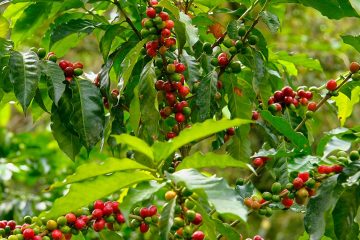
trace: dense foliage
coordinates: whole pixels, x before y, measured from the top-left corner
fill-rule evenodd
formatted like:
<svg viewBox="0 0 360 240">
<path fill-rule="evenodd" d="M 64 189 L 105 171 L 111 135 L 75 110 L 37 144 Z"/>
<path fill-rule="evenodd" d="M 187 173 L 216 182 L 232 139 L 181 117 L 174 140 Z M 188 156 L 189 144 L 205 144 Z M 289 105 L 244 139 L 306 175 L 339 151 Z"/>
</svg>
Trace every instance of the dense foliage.
<svg viewBox="0 0 360 240">
<path fill-rule="evenodd" d="M 226 1 L 187 0 L 183 1 L 67 0 L 63 1 L 13 0 L 1 2 L 0 31 L 0 187 L 3 191 L 0 197 L 0 239 L 18 240 L 109 239 L 255 239 L 282 239 L 274 233 L 261 237 L 262 232 L 247 229 L 258 218 L 272 218 L 273 213 L 282 212 L 304 215 L 305 233 L 293 234 L 293 239 L 356 239 L 360 237 L 359 218 L 360 126 L 356 117 L 356 105 L 360 100 L 360 65 L 355 58 L 360 55 L 360 36 L 340 33 L 344 43 L 354 48 L 341 73 L 325 80 L 326 74 L 316 75 L 323 78 L 317 85 L 296 79 L 299 70 L 324 72 L 321 62 L 301 52 L 279 51 L 273 38 L 277 34 L 292 37 L 290 32 L 281 32 L 285 7 L 294 2 L 313 9 L 333 21 L 350 18 L 358 22 L 359 15 L 349 0 L 288 1 L 284 0 L 244 0 Z M 100 55 L 90 57 L 102 60 L 101 70 L 95 74 L 89 71 L 98 60 L 91 59 L 87 65 L 67 54 L 72 48 L 80 47 L 90 38 L 96 39 Z M 337 116 L 336 128 L 330 129 L 327 118 L 333 114 Z M 41 43 L 30 40 L 37 35 L 41 35 Z M 29 186 L 36 189 L 35 193 L 28 190 Z M 47 135 L 47 125 L 53 136 Z"/>
</svg>

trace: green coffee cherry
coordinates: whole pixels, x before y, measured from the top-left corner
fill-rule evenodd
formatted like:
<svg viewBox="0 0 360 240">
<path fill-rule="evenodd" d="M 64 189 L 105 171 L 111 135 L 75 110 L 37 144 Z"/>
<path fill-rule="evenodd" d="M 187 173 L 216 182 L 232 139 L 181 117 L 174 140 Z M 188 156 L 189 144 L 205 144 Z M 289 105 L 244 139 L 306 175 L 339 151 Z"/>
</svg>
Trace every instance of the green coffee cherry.
<svg viewBox="0 0 360 240">
<path fill-rule="evenodd" d="M 246 31 L 245 27 L 241 27 L 238 31 L 238 35 L 241 37 L 245 36 L 246 32 Z"/>
<path fill-rule="evenodd" d="M 207 42 L 206 41 L 203 45 L 203 51 L 207 54 L 209 55 L 213 53 L 213 51 L 211 43 Z"/>
<path fill-rule="evenodd" d="M 251 35 L 248 39 L 249 44 L 252 45 L 256 45 L 258 43 L 259 39 L 256 35 Z"/>
<path fill-rule="evenodd" d="M 262 196 L 264 200 L 268 201 L 272 200 L 272 194 L 269 192 L 266 192 L 262 193 Z"/>
<path fill-rule="evenodd" d="M 281 183 L 277 182 L 276 182 L 272 184 L 271 190 L 273 194 L 279 194 L 281 192 L 282 188 Z"/>
<path fill-rule="evenodd" d="M 336 155 L 338 157 L 346 157 L 347 159 L 348 155 L 347 152 L 343 151 L 338 151 Z"/>
<path fill-rule="evenodd" d="M 236 185 L 242 186 L 244 183 L 244 179 L 242 178 L 238 178 L 236 181 Z"/>
<path fill-rule="evenodd" d="M 351 151 L 349 155 L 350 160 L 353 161 L 359 160 L 360 156 L 358 151 L 354 150 L 355 151 Z"/>
</svg>

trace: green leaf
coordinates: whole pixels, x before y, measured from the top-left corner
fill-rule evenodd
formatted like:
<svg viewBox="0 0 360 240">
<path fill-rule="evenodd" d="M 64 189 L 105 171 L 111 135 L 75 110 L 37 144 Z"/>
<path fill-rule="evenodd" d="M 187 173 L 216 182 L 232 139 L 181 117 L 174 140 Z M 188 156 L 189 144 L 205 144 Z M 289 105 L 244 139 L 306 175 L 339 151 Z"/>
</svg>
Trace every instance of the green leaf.
<svg viewBox="0 0 360 240">
<path fill-rule="evenodd" d="M 301 172 L 303 171 L 307 171 L 312 168 L 313 168 L 314 165 L 319 163 L 320 162 L 320 158 L 316 156 L 306 155 L 306 156 L 294 158 L 288 158 L 288 171 L 297 171 Z"/>
<path fill-rule="evenodd" d="M 68 128 L 64 123 L 64 122 L 61 118 L 57 108 L 53 106 L 51 114 L 51 127 L 52 133 L 60 148 L 70 159 L 75 160 L 75 158 L 79 153 L 81 149 L 81 144 L 79 136 L 75 133 L 71 131 L 70 132 Z"/>
<path fill-rule="evenodd" d="M 2 38 L 0 38 L 0 57 L 1 57 L 6 54 L 12 49 L 13 49 L 14 45 L 12 41 Z"/>
<path fill-rule="evenodd" d="M 50 61 L 43 61 L 45 62 L 41 62 L 42 66 L 43 72 L 48 78 L 47 79 L 49 95 L 57 107 L 58 103 L 65 90 L 66 84 L 64 83 L 65 79 L 64 73 L 61 69 L 57 64 Z"/>
<path fill-rule="evenodd" d="M 169 0 L 161 0 L 158 4 L 157 6 L 160 6 L 165 8 L 171 12 L 175 17 L 177 19 L 179 19 L 180 15 L 180 12 L 178 7 L 174 5 L 174 3 Z"/>
<path fill-rule="evenodd" d="M 36 93 L 37 86 L 40 79 L 40 70 L 38 64 L 38 58 L 37 54 L 33 52 L 23 53 L 12 51 L 9 62 L 10 72 L 10 79 L 14 87 L 14 91 L 17 98 L 25 112 L 30 104 Z"/>
<path fill-rule="evenodd" d="M 169 233 L 174 222 L 175 210 L 177 197 L 175 197 L 167 203 L 166 204 L 163 209 L 161 213 L 160 222 L 159 221 L 160 235 L 161 239 L 166 240 L 170 239 L 169 238 Z"/>
<path fill-rule="evenodd" d="M 102 24 L 91 20 L 83 19 L 72 19 L 68 21 L 55 26 L 50 36 L 50 48 L 57 42 L 66 37 L 72 34 L 78 34 L 82 33 L 89 34 L 96 28 L 101 26 Z"/>
<path fill-rule="evenodd" d="M 124 144 L 128 145 L 131 149 L 139 152 L 142 153 L 148 157 L 152 160 L 154 160 L 154 157 L 153 152 L 149 145 L 144 141 L 141 139 L 134 136 L 132 136 L 128 134 L 123 134 L 119 135 L 112 135 L 115 139 L 118 144 Z"/>
<path fill-rule="evenodd" d="M 241 79 L 238 80 L 234 74 L 229 74 L 225 73 L 222 77 L 222 81 L 226 83 L 225 86 L 228 98 L 228 107 L 231 114 L 231 118 L 251 119 L 252 111 L 252 105 L 251 101 L 254 100 L 254 95 L 253 90 L 250 84 L 245 81 Z M 243 125 L 236 129 L 236 134 L 232 140 L 234 141 L 228 146 L 228 150 L 233 157 L 237 159 L 242 160 L 247 162 L 249 158 L 251 153 L 249 137 L 248 137 L 250 130 L 250 125 Z"/>
<path fill-rule="evenodd" d="M 301 133 L 297 132 L 294 131 L 288 122 L 284 119 L 280 117 L 274 116 L 269 112 L 267 111 L 261 111 L 261 117 L 266 121 L 280 133 L 292 142 L 295 146 L 304 151 L 304 153 L 309 153 L 310 151 L 310 146 L 308 141 L 305 136 Z"/>
<path fill-rule="evenodd" d="M 162 183 L 160 184 L 155 181 L 146 181 L 148 182 L 143 182 L 139 184 L 135 187 L 134 188 L 130 188 L 128 192 L 121 203 L 121 211 L 125 218 L 127 219 L 130 212 L 133 207 L 137 204 L 143 201 L 150 199 L 157 192 L 163 187 L 164 187 L 166 183 Z"/>
<path fill-rule="evenodd" d="M 216 229 L 215 222 L 216 220 L 211 217 L 208 212 L 204 207 L 204 203 L 203 202 L 201 203 L 197 201 L 194 201 L 196 208 L 196 212 L 200 213 L 202 217 L 202 229 L 205 230 L 205 235 L 210 239 L 216 239 L 217 235 L 216 234 Z"/>
<path fill-rule="evenodd" d="M 346 189 L 341 196 L 336 205 L 332 213 L 332 217 L 334 222 L 334 226 L 336 226 L 334 229 L 336 235 L 338 239 L 344 240 L 348 240 L 357 239 L 359 234 L 359 227 L 358 223 L 354 222 L 354 219 L 358 211 L 360 204 L 360 190 L 359 186 L 353 186 L 353 187 Z"/>
<path fill-rule="evenodd" d="M 287 2 L 303 4 L 305 6 L 311 7 L 316 9 L 317 10 L 323 15 L 331 19 L 340 19 L 346 17 L 359 17 L 358 13 L 355 10 L 351 5 L 350 1 L 348 0 L 315 0 L 317 1 L 309 0 L 276 0 L 272 3 L 280 3 Z"/>
<path fill-rule="evenodd" d="M 192 55 L 189 55 L 185 49 L 180 57 L 181 61 L 186 67 L 186 71 L 184 72 L 184 76 L 187 81 L 186 81 L 190 88 L 192 87 L 194 82 L 199 79 L 200 79 L 200 65 Z"/>
<path fill-rule="evenodd" d="M 294 54 L 290 55 L 286 52 L 285 51 L 281 51 L 276 53 L 272 53 L 270 57 L 271 60 L 275 60 L 283 62 L 287 62 L 295 64 L 297 66 L 305 67 L 306 68 L 311 69 L 322 72 L 323 70 L 319 60 L 311 58 L 310 58 L 305 54 Z"/>
<path fill-rule="evenodd" d="M 79 166 L 76 170 L 74 174 L 67 177 L 63 182 L 59 182 L 52 185 L 51 188 L 55 188 L 82 181 L 86 180 L 103 175 L 116 172 L 128 170 L 138 170 L 138 169 L 151 171 L 151 169 L 145 166 L 140 164 L 133 160 L 126 158 L 121 159 L 115 158 L 109 158 L 100 163 L 96 162 L 87 163 Z"/>
<path fill-rule="evenodd" d="M 108 176 L 100 176 L 92 180 L 88 181 L 84 181 L 72 184 L 70 188 L 68 193 L 64 196 L 59 198 L 54 202 L 53 206 L 50 211 L 43 214 L 49 219 L 54 219 L 59 216 L 76 210 L 85 206 L 98 199 L 108 196 L 113 193 L 121 189 L 143 181 L 154 179 L 151 175 L 142 171 L 133 171 L 129 173 L 125 172 L 118 172 Z"/>
<path fill-rule="evenodd" d="M 260 13 L 260 15 L 262 20 L 267 26 L 272 33 L 276 33 L 279 30 L 280 26 L 280 21 L 278 17 L 274 14 L 268 11 L 264 11 Z"/>
<path fill-rule="evenodd" d="M 353 36 L 351 35 L 341 35 L 341 37 L 344 43 L 350 45 L 355 48 L 359 53 L 360 51 L 360 35 Z"/>
<path fill-rule="evenodd" d="M 122 240 L 125 239 L 116 232 L 109 230 L 103 230 L 99 232 L 100 239 L 103 240 Z"/>
<path fill-rule="evenodd" d="M 141 130 L 141 135 L 140 133 L 141 138 L 146 140 L 146 142 L 151 143 L 154 141 L 154 138 L 157 138 L 159 131 L 159 125 L 160 115 L 158 111 L 157 92 L 154 85 L 156 80 L 156 76 L 152 62 L 152 61 L 146 64 L 146 65 L 141 73 L 139 85 L 140 106 L 142 127 Z"/>
<path fill-rule="evenodd" d="M 192 142 L 193 141 L 201 139 L 212 135 L 213 134 L 231 127 L 238 126 L 251 123 L 252 121 L 248 120 L 236 119 L 232 120 L 224 119 L 218 121 L 212 120 L 214 119 L 210 119 L 202 123 L 198 123 L 194 124 L 191 128 L 187 128 L 181 131 L 177 137 L 173 138 L 172 142 L 166 144 L 154 145 L 153 147 L 153 151 L 155 154 L 155 160 L 164 160 L 174 152 L 181 147 Z"/>
<path fill-rule="evenodd" d="M 227 239 L 241 239 L 240 234 L 232 227 L 228 224 L 221 221 L 217 219 L 214 219 L 213 221 L 215 224 L 217 230 L 221 235 Z"/>
<path fill-rule="evenodd" d="M 214 113 L 214 109 L 215 103 L 214 105 L 215 94 L 217 90 L 216 83 L 217 85 L 217 72 L 213 71 L 209 73 L 200 81 L 200 83 L 196 93 L 197 95 L 195 102 L 196 100 L 196 105 L 198 109 L 197 111 L 198 117 L 198 121 L 202 122 L 206 120 L 207 119 L 212 117 L 212 113 Z"/>
<path fill-rule="evenodd" d="M 254 90 L 257 95 L 260 95 L 262 102 L 267 104 L 267 100 L 268 100 L 272 93 L 272 89 L 270 84 L 269 83 L 269 75 L 267 71 L 265 62 L 262 56 L 259 52 L 255 51 L 253 51 L 253 58 L 254 58 L 253 62 L 254 72 L 252 84 Z"/>
<path fill-rule="evenodd" d="M 9 30 L 9 23 L 6 18 L 1 15 L 0 16 L 0 38 L 6 38 L 8 34 Z"/>
<path fill-rule="evenodd" d="M 348 117 L 350 117 L 352 113 L 353 113 L 354 107 L 360 100 L 360 86 L 359 86 L 352 89 L 351 94 L 351 99 L 350 99 L 344 94 L 340 92 L 338 96 L 333 98 L 338 108 L 338 117 L 342 126 L 344 125 Z"/>
<path fill-rule="evenodd" d="M 190 17 L 186 14 L 182 12 L 180 12 L 180 19 L 179 17 L 180 22 L 184 23 L 186 30 L 186 35 L 187 41 L 190 47 L 193 47 L 199 40 L 198 30 L 197 27 L 192 24 L 192 21 Z"/>
<path fill-rule="evenodd" d="M 331 213 L 343 191 L 343 187 L 337 183 L 338 175 L 335 175 L 323 181 L 317 192 L 317 195 L 311 198 L 307 206 L 306 214 L 304 218 L 305 226 L 306 231 L 309 233 L 311 240 L 315 240 L 320 239 L 324 235 L 326 224 L 326 219 L 327 215 Z"/>
<path fill-rule="evenodd" d="M 214 176 L 210 177 L 207 177 L 201 174 L 197 171 L 193 169 L 189 169 L 176 172 L 173 174 L 169 175 L 169 178 L 173 180 L 177 184 L 182 182 L 191 190 L 203 190 L 206 194 L 210 203 L 213 204 L 217 212 L 221 214 L 231 214 L 239 217 L 246 222 L 247 216 L 247 208 L 243 204 L 239 197 L 236 193 L 234 189 L 230 188 L 227 183 L 223 178 L 218 178 Z"/>
<path fill-rule="evenodd" d="M 118 24 L 114 25 L 112 25 L 106 30 L 104 35 L 101 39 L 99 44 L 100 50 L 103 56 L 103 59 L 106 60 L 108 56 L 112 46 L 113 42 L 117 35 L 121 35 L 125 30 L 128 30 L 126 28 Z"/>
<path fill-rule="evenodd" d="M 121 91 L 125 88 L 131 76 L 136 63 L 141 55 L 140 52 L 144 45 L 148 40 L 147 39 L 143 39 L 143 40 L 139 42 L 135 45 L 130 52 L 129 51 L 121 64 L 122 70 L 123 68 L 122 73 L 120 77 L 119 86 Z"/>
<path fill-rule="evenodd" d="M 49 17 L 49 13 L 51 12 L 52 4 L 51 2 L 37 2 L 30 5 L 24 10 L 19 19 L 17 19 L 13 28 L 11 37 L 13 41 L 17 44 L 29 37 L 33 34 L 44 21 Z"/>
<path fill-rule="evenodd" d="M 103 134 L 105 122 L 104 112 L 102 100 L 99 89 L 95 85 L 89 81 L 85 80 L 75 80 L 71 87 L 73 91 L 73 96 L 72 103 L 74 108 L 74 112 L 71 117 L 71 122 L 75 129 L 79 135 L 84 146 L 89 150 L 96 145 L 101 138 Z"/>
<path fill-rule="evenodd" d="M 134 96 L 131 101 L 130 104 L 129 110 L 130 116 L 129 123 L 131 127 L 137 136 L 141 115 L 140 109 L 141 109 L 139 97 L 139 90 L 137 85 L 134 89 Z"/>
<path fill-rule="evenodd" d="M 225 154 L 216 154 L 212 152 L 209 152 L 205 154 L 200 153 L 202 152 L 198 152 L 194 154 L 183 159 L 182 161 L 176 168 L 177 172 L 179 170 L 191 168 L 200 169 L 198 168 L 211 167 L 224 168 L 228 167 L 247 168 L 246 164 L 237 160 L 230 156 Z"/>
<path fill-rule="evenodd" d="M 237 20 L 234 20 L 230 21 L 230 22 L 227 27 L 227 31 L 229 38 L 234 39 L 238 39 L 239 35 L 238 34 L 239 29 L 242 23 L 241 21 Z"/>
</svg>

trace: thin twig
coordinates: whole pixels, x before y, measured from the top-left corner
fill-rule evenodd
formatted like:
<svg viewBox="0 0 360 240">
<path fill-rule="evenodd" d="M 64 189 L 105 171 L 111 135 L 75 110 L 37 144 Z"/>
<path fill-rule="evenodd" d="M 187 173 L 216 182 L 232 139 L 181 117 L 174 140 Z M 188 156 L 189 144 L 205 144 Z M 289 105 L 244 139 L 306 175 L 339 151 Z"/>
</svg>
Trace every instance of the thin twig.
<svg viewBox="0 0 360 240">
<path fill-rule="evenodd" d="M 261 13 L 265 10 L 267 6 L 270 2 L 272 0 L 267 0 L 264 4 L 263 6 L 257 15 L 257 16 L 250 27 L 249 28 L 245 34 L 243 38 L 243 41 L 245 41 L 250 33 L 252 31 L 259 21 L 261 16 Z"/>
<path fill-rule="evenodd" d="M 118 0 L 114 0 L 113 4 L 115 4 L 121 13 L 125 18 L 126 21 L 130 26 L 137 36 L 140 41 L 142 38 L 140 33 L 137 29 L 134 24 L 123 9 L 119 1 Z"/>
</svg>

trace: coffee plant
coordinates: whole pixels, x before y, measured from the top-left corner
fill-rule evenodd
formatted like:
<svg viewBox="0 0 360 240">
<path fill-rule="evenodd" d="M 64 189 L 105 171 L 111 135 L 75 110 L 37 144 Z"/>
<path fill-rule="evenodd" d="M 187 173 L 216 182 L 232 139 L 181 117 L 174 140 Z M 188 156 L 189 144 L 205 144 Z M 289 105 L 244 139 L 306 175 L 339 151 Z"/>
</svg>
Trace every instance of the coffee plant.
<svg viewBox="0 0 360 240">
<path fill-rule="evenodd" d="M 318 86 L 305 86 L 301 79 L 296 79 L 297 68 L 323 71 L 320 62 L 303 54 L 294 54 L 276 50 L 273 34 L 282 34 L 283 10 L 291 3 L 301 4 L 334 21 L 346 18 L 359 19 L 359 15 L 349 0 L 284 1 L 276 0 L 236 0 L 232 1 L 176 0 L 73 0 L 53 1 L 31 0 L 10 0 L 0 2 L 0 94 L 1 118 L 0 174 L 1 201 L 11 197 L 19 185 L 6 185 L 7 176 L 26 169 L 32 173 L 17 182 L 32 184 L 39 189 L 37 201 L 46 193 L 47 205 L 21 215 L 22 204 L 0 205 L 0 240 L 126 239 L 175 239 L 202 240 L 269 239 L 264 231 L 248 231 L 255 218 L 272 220 L 272 214 L 295 214 L 303 217 L 305 232 L 285 239 L 359 239 L 360 128 L 356 106 L 360 99 L 360 73 L 359 54 L 347 57 L 352 60 L 342 65 L 343 71 L 327 80 L 324 73 Z M 35 123 L 49 126 L 53 137 L 45 137 L 44 133 L 13 135 L 3 127 L 18 117 L 18 111 Z M 99 56 L 86 63 L 68 53 L 73 48 L 79 48 L 88 39 L 98 42 Z M 343 42 L 360 51 L 360 35 L 342 35 Z M 337 127 L 319 126 L 319 119 L 327 119 L 332 113 L 338 116 Z M 93 73 L 97 61 L 103 62 L 100 71 Z M 66 157 L 61 156 L 54 146 L 52 138 Z M 29 179 L 37 171 L 39 182 Z M 327 129 L 320 137 L 316 128 Z M 47 163 L 46 170 L 35 159 Z M 353 122 L 345 124 L 350 117 Z M 303 23 L 302 28 L 311 28 Z"/>
</svg>

